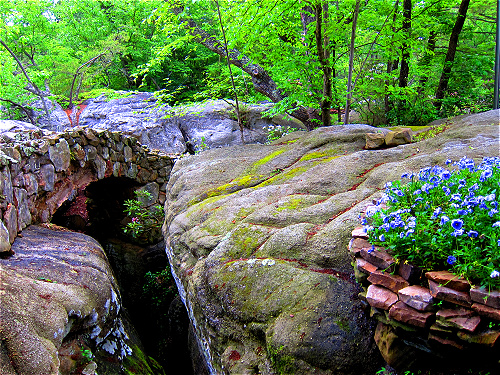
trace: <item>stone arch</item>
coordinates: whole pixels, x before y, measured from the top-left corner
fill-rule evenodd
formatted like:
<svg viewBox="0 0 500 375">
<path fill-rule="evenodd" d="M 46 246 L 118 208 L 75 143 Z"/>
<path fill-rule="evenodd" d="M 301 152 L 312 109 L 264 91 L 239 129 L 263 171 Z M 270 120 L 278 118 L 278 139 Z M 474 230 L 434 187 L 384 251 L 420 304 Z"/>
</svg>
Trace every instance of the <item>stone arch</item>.
<svg viewBox="0 0 500 375">
<path fill-rule="evenodd" d="M 44 134 L 41 130 L 18 132 L 12 138 L 4 135 L 0 143 L 0 192 L 1 196 L 0 207 L 0 253 L 10 253 L 10 246 L 19 232 L 29 225 L 49 222 L 57 209 L 67 201 L 72 199 L 83 189 L 93 182 L 109 178 L 128 178 L 140 185 L 150 184 L 157 186 L 158 194 L 155 201 L 163 205 L 165 198 L 165 187 L 174 162 L 174 157 L 157 150 L 150 150 L 138 142 L 136 138 L 119 132 L 112 132 L 81 127 L 77 127 L 61 133 Z"/>
</svg>

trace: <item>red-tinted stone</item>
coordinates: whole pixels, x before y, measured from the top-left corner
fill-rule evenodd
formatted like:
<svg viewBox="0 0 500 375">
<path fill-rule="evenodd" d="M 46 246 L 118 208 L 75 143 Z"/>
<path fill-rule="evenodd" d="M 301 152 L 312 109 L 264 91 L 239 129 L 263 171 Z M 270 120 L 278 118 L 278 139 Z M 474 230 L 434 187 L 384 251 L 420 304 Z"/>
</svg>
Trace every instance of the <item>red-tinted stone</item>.
<svg viewBox="0 0 500 375">
<path fill-rule="evenodd" d="M 457 335 L 459 338 L 470 343 L 483 345 L 491 347 L 495 345 L 498 340 L 500 336 L 500 332 L 492 330 L 487 331 L 478 333 L 479 334 L 471 334 L 467 332 L 461 331 L 458 332 Z"/>
<path fill-rule="evenodd" d="M 422 311 L 428 311 L 433 309 L 433 303 L 434 301 L 430 293 L 429 289 L 425 288 L 421 286 L 409 286 L 398 291 L 399 299 L 405 303 L 409 306 L 417 310 Z"/>
<path fill-rule="evenodd" d="M 480 317 L 472 310 L 461 308 L 456 309 L 447 309 L 439 310 L 436 314 L 436 322 L 438 325 L 466 330 L 472 332 L 476 329 L 480 322 Z"/>
<path fill-rule="evenodd" d="M 373 265 L 365 260 L 361 258 L 356 258 L 356 266 L 358 270 L 369 275 L 377 270 L 377 267 Z"/>
<path fill-rule="evenodd" d="M 370 285 L 368 288 L 366 297 L 368 302 L 371 306 L 385 310 L 389 310 L 392 305 L 398 301 L 398 295 L 385 288 L 374 285 Z"/>
<path fill-rule="evenodd" d="M 470 294 L 472 301 L 488 306 L 493 308 L 500 309 L 500 291 L 488 291 L 482 288 L 473 288 L 470 290 Z"/>
<path fill-rule="evenodd" d="M 428 338 L 430 341 L 434 341 L 440 343 L 440 344 L 454 347 L 460 350 L 464 349 L 463 345 L 462 345 L 455 341 L 450 339 L 441 337 L 432 333 L 429 333 Z"/>
<path fill-rule="evenodd" d="M 392 305 L 389 311 L 389 316 L 394 319 L 398 321 L 419 327 L 423 328 L 429 325 L 431 321 L 434 314 L 430 312 L 421 312 L 414 309 L 410 307 L 403 302 L 399 301 Z"/>
<path fill-rule="evenodd" d="M 395 259 L 385 251 L 380 249 L 373 250 L 370 246 L 370 248 L 365 248 L 361 249 L 359 254 L 366 260 L 381 269 L 384 270 L 390 271 L 395 262 Z"/>
<path fill-rule="evenodd" d="M 456 304 L 467 307 L 471 307 L 471 301 L 470 297 L 468 293 L 458 291 L 454 289 L 447 288 L 443 286 L 440 286 L 435 282 L 428 280 L 431 294 L 434 298 L 436 298 Z"/>
<path fill-rule="evenodd" d="M 408 281 L 412 284 L 417 283 L 420 278 L 421 278 L 422 274 L 422 269 L 411 264 L 406 262 L 403 262 L 399 265 L 398 270 L 398 274 Z"/>
<path fill-rule="evenodd" d="M 488 318 L 496 320 L 500 320 L 500 310 L 481 304 L 472 304 L 472 307 L 479 315 L 484 316 Z"/>
<path fill-rule="evenodd" d="M 468 281 L 450 272 L 446 271 L 436 271 L 432 272 L 427 272 L 425 275 L 428 279 L 433 281 L 438 284 L 447 288 L 453 289 L 462 292 L 468 292 L 471 286 Z"/>
<path fill-rule="evenodd" d="M 371 245 L 366 239 L 360 238 L 352 238 L 350 242 L 348 247 L 350 252 L 355 255 L 363 248 L 367 248 L 371 247 Z"/>
<path fill-rule="evenodd" d="M 409 283 L 400 276 L 398 275 L 393 275 L 387 272 L 376 271 L 372 272 L 368 279 L 370 283 L 382 286 L 396 293 L 401 289 L 409 286 Z"/>
<path fill-rule="evenodd" d="M 356 227 L 352 232 L 352 237 L 357 238 L 362 238 L 367 240 L 368 239 L 368 235 L 363 227 Z"/>
</svg>

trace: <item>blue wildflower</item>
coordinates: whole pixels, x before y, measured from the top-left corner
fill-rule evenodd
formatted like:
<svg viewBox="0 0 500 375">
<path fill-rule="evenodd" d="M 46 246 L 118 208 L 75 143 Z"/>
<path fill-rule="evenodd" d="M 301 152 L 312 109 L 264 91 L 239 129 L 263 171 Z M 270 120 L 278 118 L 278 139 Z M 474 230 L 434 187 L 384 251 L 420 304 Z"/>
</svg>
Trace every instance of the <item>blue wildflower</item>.
<svg viewBox="0 0 500 375">
<path fill-rule="evenodd" d="M 445 162 L 446 166 L 447 165 L 452 163 L 452 160 L 449 159 L 448 158 Z"/>
<path fill-rule="evenodd" d="M 494 223 L 493 222 L 492 227 L 500 227 L 500 221 L 498 221 Z"/>
<path fill-rule="evenodd" d="M 463 221 L 460 219 L 454 219 L 451 221 L 451 225 L 455 230 L 459 230 L 461 229 L 463 225 Z"/>
<path fill-rule="evenodd" d="M 382 242 L 386 241 L 385 240 L 385 235 L 383 234 L 379 236 L 379 240 Z"/>
<path fill-rule="evenodd" d="M 496 278 L 500 277 L 500 272 L 496 270 L 495 270 L 491 272 L 490 277 L 491 278 Z"/>
<path fill-rule="evenodd" d="M 367 251 L 370 255 L 373 251 L 374 253 L 375 247 L 373 244 L 371 247 L 371 248 Z"/>
<path fill-rule="evenodd" d="M 440 224 L 441 226 L 448 222 L 450 220 L 447 216 L 443 215 L 442 217 L 441 215 Z"/>
<path fill-rule="evenodd" d="M 442 189 L 447 197 L 448 196 L 449 196 L 451 192 L 451 191 L 448 187 L 444 186 L 443 185 Z"/>
<path fill-rule="evenodd" d="M 496 197 L 495 193 L 491 193 L 493 194 L 490 194 L 484 197 L 486 201 L 494 201 Z"/>
<path fill-rule="evenodd" d="M 447 170 L 443 170 L 440 174 L 440 178 L 444 180 L 448 180 L 451 176 L 451 175 L 450 171 Z"/>
<path fill-rule="evenodd" d="M 482 182 L 483 182 L 487 179 L 493 175 L 491 174 L 493 174 L 491 169 L 487 169 L 482 172 L 480 178 L 478 179 Z"/>
<path fill-rule="evenodd" d="M 472 238 L 476 238 L 478 236 L 478 232 L 473 230 L 471 230 L 467 233 L 468 237 Z"/>
<path fill-rule="evenodd" d="M 476 183 L 467 189 L 469 190 L 467 191 L 472 192 L 476 190 L 479 189 L 479 185 Z"/>
<path fill-rule="evenodd" d="M 464 232 L 463 229 L 458 229 L 460 230 L 456 230 L 451 233 L 451 234 L 453 237 L 457 237 L 463 235 Z"/>
<path fill-rule="evenodd" d="M 461 201 L 461 197 L 462 198 L 460 194 L 452 194 L 450 198 L 450 201 L 454 200 L 459 201 Z"/>
<path fill-rule="evenodd" d="M 463 210 L 459 210 L 456 212 L 460 215 L 465 215 L 469 212 L 466 210 L 465 210 L 461 209 Z"/>
<path fill-rule="evenodd" d="M 488 213 L 489 216 L 492 217 L 499 212 L 497 209 L 491 209 Z"/>
<path fill-rule="evenodd" d="M 456 263 L 457 260 L 455 256 L 451 255 L 447 257 L 447 263 L 450 265 L 454 265 L 452 264 Z"/>
</svg>

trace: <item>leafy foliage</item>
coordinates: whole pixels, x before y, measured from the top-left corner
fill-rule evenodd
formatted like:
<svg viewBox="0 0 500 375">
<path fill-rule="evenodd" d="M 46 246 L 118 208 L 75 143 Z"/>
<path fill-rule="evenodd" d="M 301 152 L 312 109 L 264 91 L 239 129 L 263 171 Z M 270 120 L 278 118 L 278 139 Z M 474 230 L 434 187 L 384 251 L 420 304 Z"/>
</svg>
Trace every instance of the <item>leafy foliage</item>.
<svg viewBox="0 0 500 375">
<path fill-rule="evenodd" d="M 130 235 L 136 239 L 143 239 L 147 242 L 151 239 L 157 238 L 160 236 L 160 232 L 164 217 L 163 208 L 159 205 L 148 206 L 148 202 L 152 197 L 151 193 L 145 190 L 135 190 L 136 199 L 132 199 L 124 201 L 125 208 L 125 212 L 131 219 L 124 229 L 125 233 Z"/>
</svg>

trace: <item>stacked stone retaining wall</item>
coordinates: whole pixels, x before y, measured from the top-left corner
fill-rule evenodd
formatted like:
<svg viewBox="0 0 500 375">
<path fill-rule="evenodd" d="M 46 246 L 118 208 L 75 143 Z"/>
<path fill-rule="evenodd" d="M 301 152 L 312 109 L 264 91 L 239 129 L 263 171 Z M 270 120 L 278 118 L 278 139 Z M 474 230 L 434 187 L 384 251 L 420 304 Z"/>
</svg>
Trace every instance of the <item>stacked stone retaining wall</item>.
<svg viewBox="0 0 500 375">
<path fill-rule="evenodd" d="M 11 245 L 18 234 L 29 224 L 48 222 L 56 210 L 66 201 L 74 198 L 78 190 L 86 187 L 89 183 L 109 177 L 127 177 L 134 180 L 141 185 L 148 185 L 148 191 L 153 192 L 152 204 L 164 204 L 166 183 L 175 160 L 174 156 L 155 150 L 150 150 L 138 142 L 136 138 L 118 132 L 100 131 L 87 128 L 77 127 L 62 133 L 50 133 L 39 130 L 2 134 L 0 138 L 0 254 L 10 252 Z"/>
</svg>

